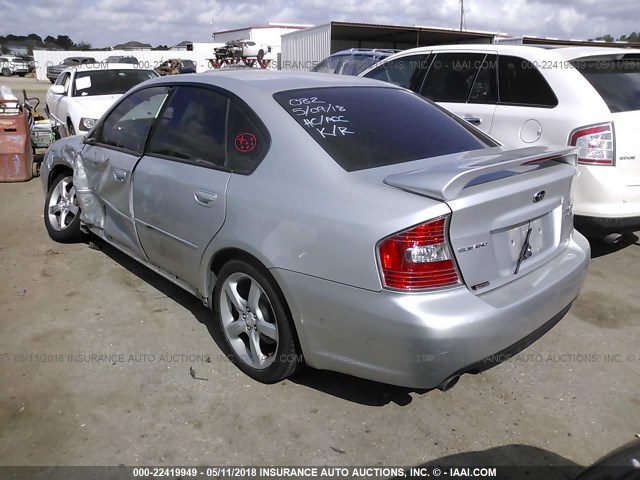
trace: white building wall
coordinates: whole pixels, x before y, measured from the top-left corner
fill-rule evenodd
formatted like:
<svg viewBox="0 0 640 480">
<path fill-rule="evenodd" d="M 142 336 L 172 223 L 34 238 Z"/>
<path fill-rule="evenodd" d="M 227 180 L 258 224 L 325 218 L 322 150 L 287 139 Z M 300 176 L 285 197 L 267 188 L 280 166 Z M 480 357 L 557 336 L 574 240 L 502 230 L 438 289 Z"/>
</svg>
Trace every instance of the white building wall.
<svg viewBox="0 0 640 480">
<path fill-rule="evenodd" d="M 331 23 L 309 28 L 286 34 L 282 36 L 282 58 L 280 67 L 284 70 L 296 70 L 307 71 L 325 58 L 330 55 L 331 47 Z"/>
</svg>

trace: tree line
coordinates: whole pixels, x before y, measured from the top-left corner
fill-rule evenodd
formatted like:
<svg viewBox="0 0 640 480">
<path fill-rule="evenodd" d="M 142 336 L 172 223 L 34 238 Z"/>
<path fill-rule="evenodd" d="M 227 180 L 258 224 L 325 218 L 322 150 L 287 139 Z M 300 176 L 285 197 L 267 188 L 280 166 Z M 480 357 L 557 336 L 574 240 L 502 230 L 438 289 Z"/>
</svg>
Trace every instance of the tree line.
<svg viewBox="0 0 640 480">
<path fill-rule="evenodd" d="M 595 38 L 595 40 L 600 40 L 608 42 L 620 41 L 623 42 L 640 42 L 640 33 L 634 32 L 628 35 L 622 35 L 617 39 L 610 35 L 609 34 Z"/>
<path fill-rule="evenodd" d="M 99 50 L 93 47 L 89 42 L 83 41 L 76 43 L 67 35 L 58 35 L 54 37 L 50 35 L 44 38 L 34 33 L 25 36 L 9 34 L 5 36 L 0 35 L 0 53 L 5 54 L 11 53 L 9 46 L 27 48 L 29 55 L 32 55 L 34 49 L 50 49 L 73 50 Z M 151 50 L 167 50 L 170 48 L 166 45 L 158 45 Z"/>
</svg>

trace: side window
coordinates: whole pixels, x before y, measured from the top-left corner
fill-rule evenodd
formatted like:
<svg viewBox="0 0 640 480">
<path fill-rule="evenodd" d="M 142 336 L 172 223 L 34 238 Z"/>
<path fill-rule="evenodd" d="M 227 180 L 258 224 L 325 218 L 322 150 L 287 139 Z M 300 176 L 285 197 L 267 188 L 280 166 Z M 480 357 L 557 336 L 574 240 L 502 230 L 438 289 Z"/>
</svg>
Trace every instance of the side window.
<svg viewBox="0 0 640 480">
<path fill-rule="evenodd" d="M 428 55 L 422 54 L 420 55 L 411 55 L 402 57 L 389 61 L 383 63 L 369 73 L 364 77 L 376 79 L 392 83 L 406 88 L 410 88 L 421 71 L 426 68 Z"/>
<path fill-rule="evenodd" d="M 142 154 L 149 133 L 152 127 L 154 120 L 164 101 L 169 91 L 169 87 L 153 87 L 140 90 L 124 98 L 106 118 L 98 129 L 96 137 L 96 143 L 107 145 L 132 151 L 140 155 Z"/>
<path fill-rule="evenodd" d="M 184 86 L 177 89 L 170 99 L 159 121 L 149 149 L 149 153 L 215 166 L 219 168 L 225 168 L 225 127 L 228 101 L 227 97 L 215 91 L 203 88 Z"/>
<path fill-rule="evenodd" d="M 497 103 L 498 98 L 497 77 L 497 57 L 494 55 L 487 55 L 481 65 L 475 81 L 472 87 L 468 100 L 469 103 L 474 103 L 493 104 Z"/>
<path fill-rule="evenodd" d="M 509 104 L 546 107 L 554 107 L 558 105 L 558 100 L 554 93 L 542 75 L 534 65 L 527 60 L 518 57 L 504 56 L 500 56 L 498 61 L 499 81 L 499 101 L 503 104 Z"/>
<path fill-rule="evenodd" d="M 419 94 L 435 102 L 447 102 L 466 103 L 477 75 L 486 57 L 485 53 L 441 53 L 436 56 L 429 69 Z"/>
<path fill-rule="evenodd" d="M 233 100 L 230 105 L 229 114 L 227 147 L 229 167 L 232 172 L 242 174 L 249 174 L 254 171 L 266 155 L 269 148 L 270 140 L 269 136 L 264 127 L 256 120 L 254 116 L 238 106 Z"/>
</svg>

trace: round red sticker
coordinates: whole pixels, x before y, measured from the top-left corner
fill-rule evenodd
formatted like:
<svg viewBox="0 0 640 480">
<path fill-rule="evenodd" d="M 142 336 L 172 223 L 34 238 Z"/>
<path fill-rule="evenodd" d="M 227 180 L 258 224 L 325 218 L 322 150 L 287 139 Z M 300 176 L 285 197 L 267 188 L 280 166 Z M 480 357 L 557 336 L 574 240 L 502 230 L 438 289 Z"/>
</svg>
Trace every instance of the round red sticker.
<svg viewBox="0 0 640 480">
<path fill-rule="evenodd" d="M 235 139 L 235 148 L 240 152 L 244 153 L 252 151 L 256 147 L 257 141 L 256 137 L 250 133 L 240 133 Z"/>
</svg>

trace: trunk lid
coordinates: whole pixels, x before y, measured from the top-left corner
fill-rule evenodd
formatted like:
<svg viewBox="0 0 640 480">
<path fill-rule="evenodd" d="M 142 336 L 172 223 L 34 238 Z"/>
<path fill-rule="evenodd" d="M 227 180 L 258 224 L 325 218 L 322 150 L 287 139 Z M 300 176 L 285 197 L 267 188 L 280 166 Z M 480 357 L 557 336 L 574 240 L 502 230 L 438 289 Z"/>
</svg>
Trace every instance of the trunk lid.
<svg viewBox="0 0 640 480">
<path fill-rule="evenodd" d="M 383 183 L 403 190 L 446 202 L 452 212 L 449 227 L 450 244 L 463 280 L 472 291 L 480 293 L 496 288 L 546 263 L 566 247 L 573 228 L 572 208 L 570 196 L 571 186 L 575 172 L 575 149 L 552 150 L 546 147 L 530 147 L 513 150 L 498 147 L 435 159 L 429 168 L 387 176 Z"/>
</svg>

